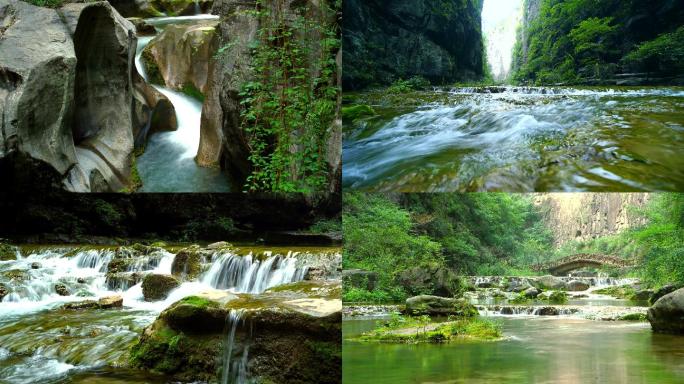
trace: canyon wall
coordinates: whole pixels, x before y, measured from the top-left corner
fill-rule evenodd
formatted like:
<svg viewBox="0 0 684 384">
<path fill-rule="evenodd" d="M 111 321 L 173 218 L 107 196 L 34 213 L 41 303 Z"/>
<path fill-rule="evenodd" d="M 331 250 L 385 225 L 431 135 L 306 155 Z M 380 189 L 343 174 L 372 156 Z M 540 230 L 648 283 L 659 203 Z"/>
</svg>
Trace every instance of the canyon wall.
<svg viewBox="0 0 684 384">
<path fill-rule="evenodd" d="M 554 235 L 556 246 L 573 240 L 584 241 L 604 236 L 613 235 L 632 227 L 644 224 L 645 220 L 634 213 L 634 208 L 642 207 L 650 200 L 650 194 L 646 193 L 550 193 L 546 194 L 534 194 L 533 200 L 535 205 L 539 207 L 543 214 L 543 219 Z"/>
<path fill-rule="evenodd" d="M 446 2 L 442 0 L 397 0 L 390 2 L 379 0 L 345 0 L 343 6 L 343 89 L 347 91 L 364 88 L 371 85 L 386 85 L 400 78 L 406 79 L 415 76 L 421 76 L 435 83 L 447 83 L 456 81 L 480 79 L 483 74 L 483 43 L 481 27 L 482 0 L 463 0 Z"/>
</svg>

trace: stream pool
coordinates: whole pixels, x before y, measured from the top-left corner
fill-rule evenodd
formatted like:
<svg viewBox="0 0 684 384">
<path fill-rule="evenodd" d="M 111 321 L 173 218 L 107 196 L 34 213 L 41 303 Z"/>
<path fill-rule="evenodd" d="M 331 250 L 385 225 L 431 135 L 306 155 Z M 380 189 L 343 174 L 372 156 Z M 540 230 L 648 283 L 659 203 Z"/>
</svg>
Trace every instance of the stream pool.
<svg viewBox="0 0 684 384">
<path fill-rule="evenodd" d="M 684 337 L 653 334 L 648 323 L 594 321 L 568 317 L 525 317 L 502 316 L 493 318 L 502 322 L 505 340 L 497 342 L 479 342 L 444 344 L 425 344 L 415 345 L 360 343 L 345 340 L 343 346 L 343 382 L 348 384 L 359 383 L 469 383 L 548 383 L 560 384 L 615 383 L 672 384 L 684 382 Z M 343 325 L 343 337 L 347 338 L 374 328 L 376 320 L 344 320 Z"/>
</svg>

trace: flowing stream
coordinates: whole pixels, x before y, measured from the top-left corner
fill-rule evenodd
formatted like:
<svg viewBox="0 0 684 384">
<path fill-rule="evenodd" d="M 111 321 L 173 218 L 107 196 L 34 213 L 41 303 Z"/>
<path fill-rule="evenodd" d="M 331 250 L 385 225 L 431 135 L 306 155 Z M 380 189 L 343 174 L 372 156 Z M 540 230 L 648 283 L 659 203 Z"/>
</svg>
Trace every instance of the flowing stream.
<svg viewBox="0 0 684 384">
<path fill-rule="evenodd" d="M 447 89 L 403 95 L 401 99 L 371 93 L 348 96 L 360 104 L 372 104 L 377 116 L 345 122 L 343 187 L 374 191 L 466 191 L 489 190 L 528 191 L 675 191 L 684 189 L 684 88 L 646 88 L 485 87 Z"/>
<path fill-rule="evenodd" d="M 204 265 L 204 272 L 196 280 L 183 283 L 169 294 L 165 300 L 154 302 L 144 301 L 141 283 L 130 282 L 125 275 L 134 274 L 144 275 L 149 273 L 170 274 L 174 253 L 164 250 L 159 250 L 138 258 L 126 270 L 109 279 L 106 277 L 109 261 L 115 256 L 115 247 L 84 250 L 76 250 L 72 247 L 54 247 L 50 246 L 25 251 L 14 261 L 0 261 L 0 284 L 7 293 L 0 303 L 0 378 L 3 383 L 25 383 L 80 382 L 121 383 L 165 382 L 164 378 L 126 368 L 130 349 L 134 345 L 143 329 L 153 321 L 161 311 L 182 298 L 212 289 L 220 289 L 235 293 L 259 293 L 269 288 L 303 279 L 307 268 L 297 262 L 298 258 L 314 257 L 330 250 L 301 247 L 286 250 L 263 247 L 241 251 L 215 251 Z M 59 308 L 65 303 L 96 299 L 113 295 L 123 296 L 123 308 L 106 310 L 64 310 Z M 68 297 L 58 294 L 60 285 L 69 292 Z"/>
<path fill-rule="evenodd" d="M 435 344 L 395 344 L 356 342 L 348 339 L 375 328 L 378 320 L 388 317 L 384 315 L 345 319 L 343 323 L 343 382 L 347 384 L 362 383 L 515 383 L 558 383 L 562 384 L 595 383 L 673 384 L 684 382 L 684 336 L 653 334 L 648 322 L 612 321 L 591 320 L 617 312 L 642 312 L 646 310 L 638 304 L 591 293 L 605 286 L 598 285 L 582 293 L 587 297 L 571 299 L 567 305 L 551 305 L 559 310 L 559 315 L 542 316 L 539 309 L 550 305 L 537 302 L 522 306 L 511 306 L 522 310 L 504 312 L 496 305 L 478 305 L 481 316 L 501 323 L 504 336 L 503 341 Z"/>
<path fill-rule="evenodd" d="M 230 192 L 228 179 L 220 170 L 202 167 L 198 166 L 194 160 L 199 147 L 202 103 L 194 98 L 182 93 L 157 85 L 151 85 L 168 98 L 175 108 L 178 127 L 177 131 L 153 133 L 148 139 L 144 154 L 137 159 L 137 165 L 140 176 L 143 182 L 141 192 Z M 197 16 L 165 17 L 146 19 L 147 23 L 153 25 L 159 30 L 170 24 L 181 24 L 216 19 L 214 15 L 195 15 Z M 148 80 L 145 70 L 141 60 L 142 51 L 154 37 L 139 37 L 135 60 L 136 68 L 143 79 Z"/>
</svg>

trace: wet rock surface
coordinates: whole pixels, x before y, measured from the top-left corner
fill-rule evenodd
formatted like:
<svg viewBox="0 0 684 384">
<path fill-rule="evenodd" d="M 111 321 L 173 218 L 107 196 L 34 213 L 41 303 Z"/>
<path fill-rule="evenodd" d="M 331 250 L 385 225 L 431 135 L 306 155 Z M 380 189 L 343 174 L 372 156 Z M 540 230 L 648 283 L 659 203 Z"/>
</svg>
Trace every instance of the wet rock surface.
<svg viewBox="0 0 684 384">
<path fill-rule="evenodd" d="M 648 319 L 654 332 L 661 333 L 684 334 L 684 288 L 665 295 L 658 300 L 648 311 Z"/>
</svg>

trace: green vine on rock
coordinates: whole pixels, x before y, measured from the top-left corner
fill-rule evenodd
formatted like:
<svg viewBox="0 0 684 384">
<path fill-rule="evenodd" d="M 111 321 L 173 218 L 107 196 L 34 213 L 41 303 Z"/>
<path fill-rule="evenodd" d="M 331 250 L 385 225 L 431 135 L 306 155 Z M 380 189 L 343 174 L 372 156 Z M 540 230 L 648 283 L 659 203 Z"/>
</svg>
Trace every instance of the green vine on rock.
<svg viewBox="0 0 684 384">
<path fill-rule="evenodd" d="M 321 1 L 320 8 L 301 7 L 295 10 L 297 14 L 291 18 L 287 13 L 286 2 L 282 0 L 258 0 L 253 14 L 260 22 L 256 41 L 251 45 L 253 80 L 243 84 L 240 95 L 242 108 L 242 129 L 246 134 L 250 152 L 249 157 L 253 170 L 244 187 L 246 191 L 311 192 L 324 189 L 329 177 L 326 158 L 327 144 L 336 114 L 338 94 L 336 53 L 340 47 L 339 28 L 336 23 L 320 22 L 330 15 L 336 15 L 342 4 L 337 0 L 332 7 Z"/>
</svg>

